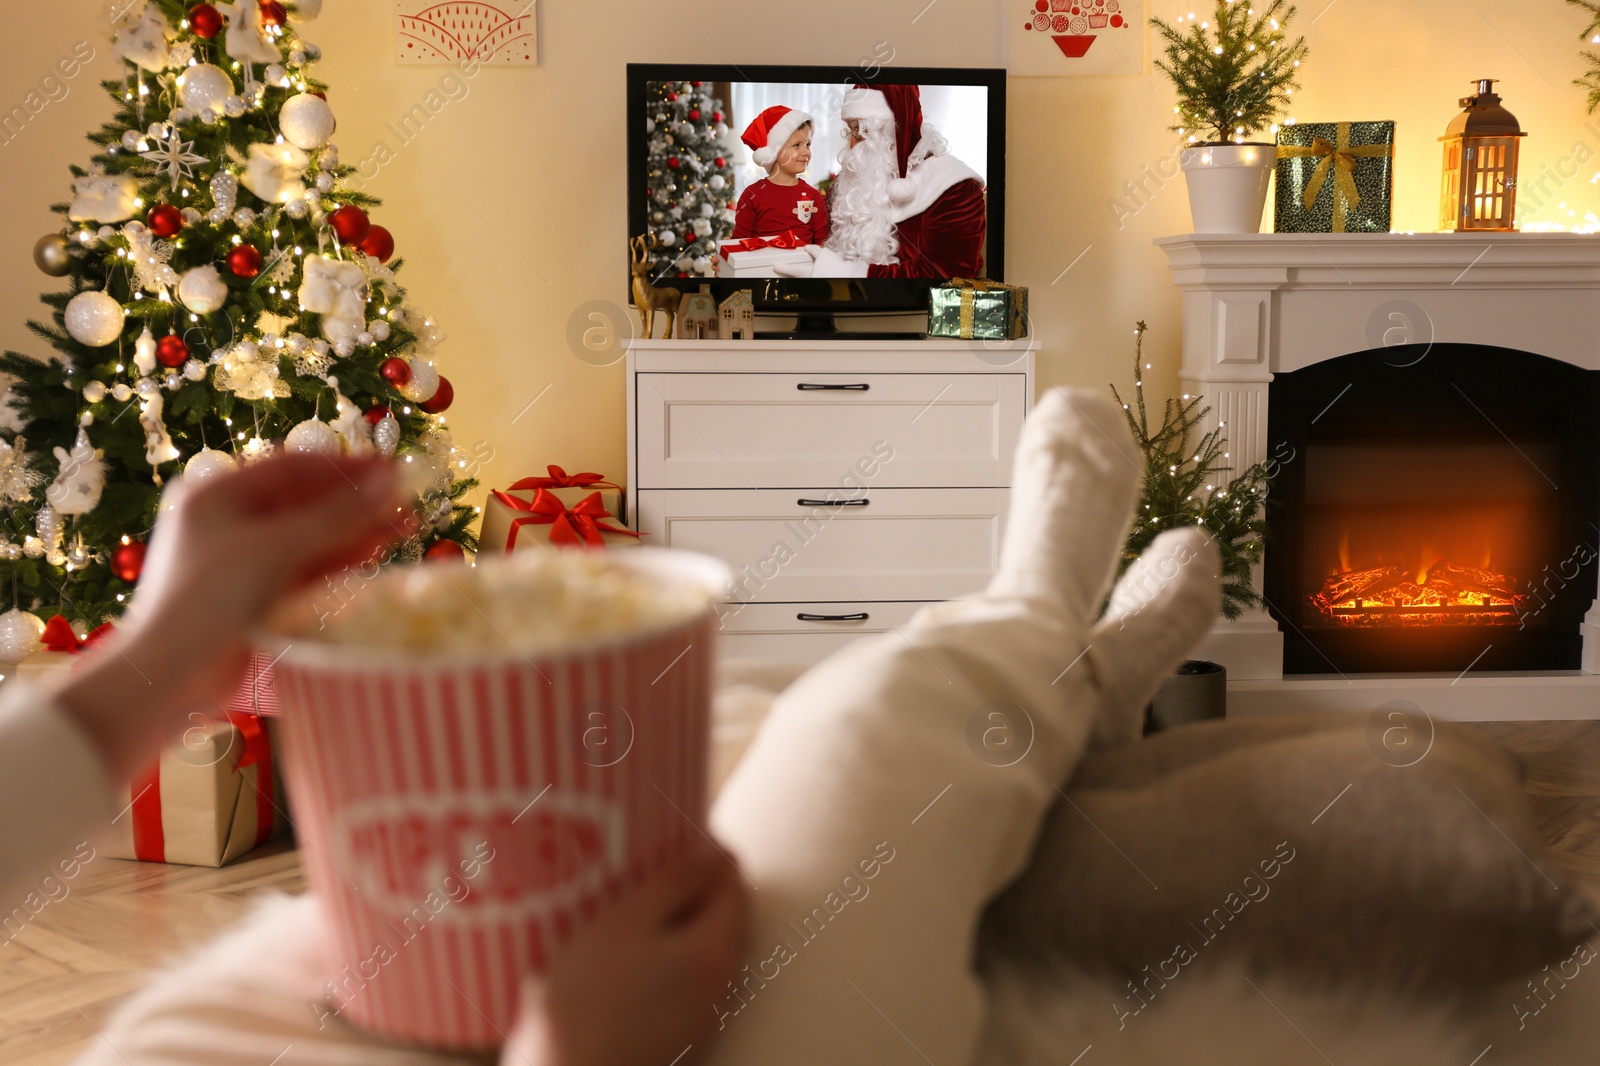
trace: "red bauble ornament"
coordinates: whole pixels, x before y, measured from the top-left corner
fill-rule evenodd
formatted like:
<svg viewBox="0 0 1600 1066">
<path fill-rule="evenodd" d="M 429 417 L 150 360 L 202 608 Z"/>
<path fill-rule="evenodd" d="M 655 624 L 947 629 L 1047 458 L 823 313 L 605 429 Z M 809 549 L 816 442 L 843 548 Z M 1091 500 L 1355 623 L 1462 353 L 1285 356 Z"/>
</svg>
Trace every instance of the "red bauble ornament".
<svg viewBox="0 0 1600 1066">
<path fill-rule="evenodd" d="M 678 157 L 672 157 L 667 160 L 667 165 L 674 170 L 679 169 L 680 165 L 680 161 Z"/>
<path fill-rule="evenodd" d="M 698 122 L 701 117 L 701 112 L 697 109 L 691 109 L 689 116 L 692 121 Z"/>
<path fill-rule="evenodd" d="M 447 540 L 439 540 L 425 550 L 424 555 L 428 561 L 441 561 L 464 560 L 465 552 L 461 545 L 453 541 Z"/>
<path fill-rule="evenodd" d="M 412 372 L 408 362 L 402 358 L 392 357 L 385 360 L 380 366 L 380 374 L 387 382 L 397 388 L 402 387 L 409 383 L 412 377 Z"/>
<path fill-rule="evenodd" d="M 375 426 L 382 422 L 384 418 L 390 414 L 390 408 L 384 405 L 374 405 L 364 410 L 364 417 L 369 424 Z"/>
<path fill-rule="evenodd" d="M 253 246 L 246 244 L 241 244 L 233 247 L 228 253 L 226 259 L 227 265 L 231 273 L 240 278 L 251 279 L 259 275 L 263 261 L 261 252 Z"/>
<path fill-rule="evenodd" d="M 189 357 L 189 350 L 182 338 L 175 334 L 170 334 L 163 337 L 157 342 L 156 353 L 157 359 L 160 364 L 170 369 L 181 367 Z"/>
<path fill-rule="evenodd" d="M 191 8 L 187 15 L 190 26 L 196 35 L 205 40 L 211 40 L 219 33 L 223 25 L 223 19 L 218 10 L 209 3 L 201 3 Z"/>
<path fill-rule="evenodd" d="M 376 259 L 381 263 L 386 263 L 393 254 L 395 246 L 393 236 L 384 226 L 372 225 L 367 234 L 360 244 L 360 250 L 369 256 Z"/>
<path fill-rule="evenodd" d="M 329 221 L 331 226 L 343 244 L 359 246 L 368 235 L 371 228 L 370 219 L 362 209 L 353 205 L 347 205 L 340 208 L 331 215 Z"/>
<path fill-rule="evenodd" d="M 287 18 L 286 7 L 278 0 L 259 0 L 258 7 L 263 25 L 271 26 L 282 26 Z"/>
<path fill-rule="evenodd" d="M 694 88 L 700 88 L 704 83 L 700 81 L 694 81 L 691 83 Z"/>
<path fill-rule="evenodd" d="M 726 162 L 725 158 L 720 156 L 715 158 L 714 165 L 719 168 L 722 168 L 726 166 Z"/>
<path fill-rule="evenodd" d="M 152 208 L 147 216 L 147 224 L 151 232 L 158 238 L 172 238 L 182 230 L 184 224 L 181 212 L 171 205 L 162 204 Z"/>
<path fill-rule="evenodd" d="M 437 390 L 429 400 L 417 404 L 423 411 L 429 414 L 441 414 L 449 408 L 453 401 L 453 388 L 448 379 L 441 374 Z"/>
<path fill-rule="evenodd" d="M 723 112 L 717 111 L 712 113 L 712 121 L 719 124 L 724 121 Z"/>
<path fill-rule="evenodd" d="M 674 102 L 678 99 L 678 93 L 674 92 L 670 92 L 666 95 L 668 100 Z"/>
<path fill-rule="evenodd" d="M 141 574 L 147 550 L 146 544 L 137 541 L 116 545 L 109 554 L 109 563 L 112 574 L 120 580 L 131 584 L 137 582 Z"/>
</svg>

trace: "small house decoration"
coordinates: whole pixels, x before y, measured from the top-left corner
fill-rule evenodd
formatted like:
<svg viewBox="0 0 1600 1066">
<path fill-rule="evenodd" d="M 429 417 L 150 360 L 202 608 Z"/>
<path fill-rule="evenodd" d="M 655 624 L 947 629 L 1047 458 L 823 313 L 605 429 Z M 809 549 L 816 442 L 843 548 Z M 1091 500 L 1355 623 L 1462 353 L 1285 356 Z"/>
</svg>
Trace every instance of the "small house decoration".
<svg viewBox="0 0 1600 1066">
<path fill-rule="evenodd" d="M 678 338 L 683 339 L 715 339 L 718 335 L 718 306 L 715 298 L 711 293 L 709 285 L 702 284 L 698 292 L 688 292 L 683 295 L 678 314 Z"/>
<path fill-rule="evenodd" d="M 1519 146 L 1519 139 L 1526 136 L 1515 117 L 1501 105 L 1501 98 L 1493 91 L 1494 79 L 1479 79 L 1478 94 L 1459 100 L 1464 111 L 1453 119 L 1441 140 L 1444 145 L 1444 164 L 1440 227 L 1446 231 L 1505 231 L 1514 229 Z"/>
<path fill-rule="evenodd" d="M 755 339 L 753 298 L 749 290 L 738 290 L 720 303 L 720 336 L 726 340 L 742 340 L 747 341 Z"/>
</svg>

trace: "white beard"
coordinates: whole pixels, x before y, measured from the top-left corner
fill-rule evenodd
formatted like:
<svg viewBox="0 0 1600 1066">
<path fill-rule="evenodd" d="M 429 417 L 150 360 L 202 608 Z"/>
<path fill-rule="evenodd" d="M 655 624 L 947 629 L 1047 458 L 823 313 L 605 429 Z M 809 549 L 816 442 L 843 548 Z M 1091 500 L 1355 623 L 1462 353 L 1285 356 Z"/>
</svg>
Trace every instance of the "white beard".
<svg viewBox="0 0 1600 1066">
<path fill-rule="evenodd" d="M 860 125 L 866 139 L 840 153 L 840 168 L 829 197 L 830 235 L 824 246 L 846 259 L 869 263 L 887 264 L 897 262 L 898 241 L 891 216 L 893 208 L 888 184 L 899 176 L 892 120 L 876 121 L 867 120 Z"/>
</svg>

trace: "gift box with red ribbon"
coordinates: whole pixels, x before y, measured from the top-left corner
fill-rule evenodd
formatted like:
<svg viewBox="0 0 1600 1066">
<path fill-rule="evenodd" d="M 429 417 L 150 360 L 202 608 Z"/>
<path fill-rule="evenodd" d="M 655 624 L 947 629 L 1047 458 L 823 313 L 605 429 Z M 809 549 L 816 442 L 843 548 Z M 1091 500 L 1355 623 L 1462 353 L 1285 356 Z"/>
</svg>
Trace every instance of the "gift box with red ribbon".
<svg viewBox="0 0 1600 1066">
<path fill-rule="evenodd" d="M 204 714 L 198 706 L 188 720 L 172 722 L 161 757 L 138 776 L 122 797 L 127 806 L 114 822 L 100 853 L 116 858 L 212 867 L 222 866 L 286 831 L 289 825 L 273 748 L 272 727 L 263 716 L 279 713 L 270 660 L 252 654 L 245 678 L 223 709 Z M 16 666 L 15 677 L 36 677 L 73 666 L 81 652 L 103 638 L 113 627 L 108 623 L 80 638 L 63 617 L 56 616 L 48 622 L 40 640 L 44 648 Z"/>
<path fill-rule="evenodd" d="M 790 231 L 782 235 L 718 241 L 718 254 L 721 261 L 718 272 L 719 277 L 779 277 L 774 268 L 780 265 L 793 265 L 807 267 L 813 262 L 811 255 L 805 251 L 804 245 L 809 242 Z"/>
<path fill-rule="evenodd" d="M 486 503 L 480 538 L 480 551 L 507 553 L 530 548 L 603 547 L 635 546 L 641 537 L 621 523 L 623 500 L 621 487 L 595 473 L 568 474 L 559 467 L 551 465 L 548 476 L 521 479 L 506 490 L 494 490 Z"/>
</svg>

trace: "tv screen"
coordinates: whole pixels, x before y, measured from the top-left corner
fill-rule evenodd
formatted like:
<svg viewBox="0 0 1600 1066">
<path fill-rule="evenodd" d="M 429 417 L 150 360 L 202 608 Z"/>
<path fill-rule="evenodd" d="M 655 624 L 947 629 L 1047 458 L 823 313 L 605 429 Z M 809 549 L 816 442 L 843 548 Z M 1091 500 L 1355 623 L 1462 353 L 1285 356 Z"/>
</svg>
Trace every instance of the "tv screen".
<svg viewBox="0 0 1600 1066">
<path fill-rule="evenodd" d="M 750 290 L 760 311 L 925 309 L 929 284 L 957 277 L 1003 280 L 1005 79 L 1003 70 L 949 68 L 712 66 L 688 64 L 635 64 L 628 68 L 630 235 L 632 239 L 630 269 L 645 269 L 652 284 L 693 291 L 707 284 L 719 297 L 739 288 Z"/>
</svg>

